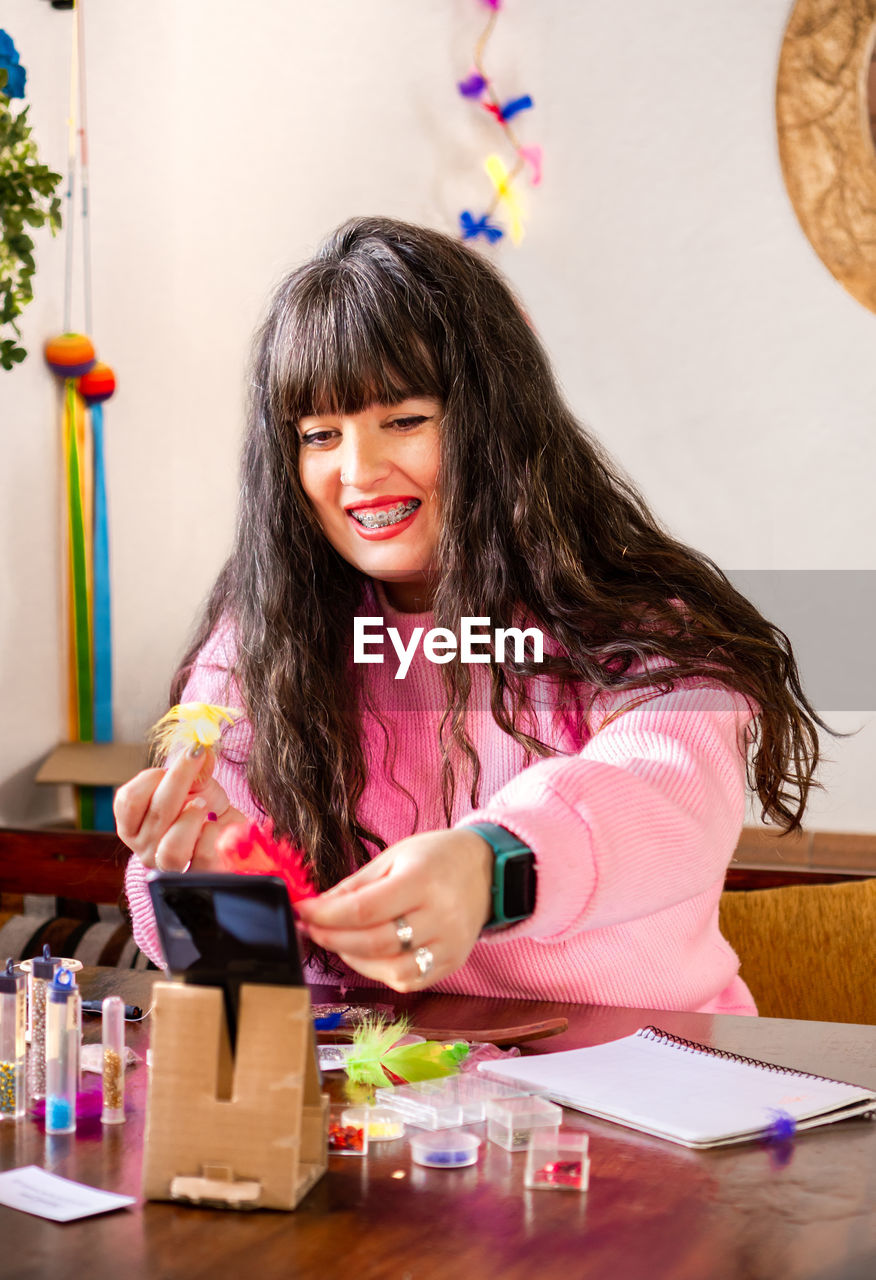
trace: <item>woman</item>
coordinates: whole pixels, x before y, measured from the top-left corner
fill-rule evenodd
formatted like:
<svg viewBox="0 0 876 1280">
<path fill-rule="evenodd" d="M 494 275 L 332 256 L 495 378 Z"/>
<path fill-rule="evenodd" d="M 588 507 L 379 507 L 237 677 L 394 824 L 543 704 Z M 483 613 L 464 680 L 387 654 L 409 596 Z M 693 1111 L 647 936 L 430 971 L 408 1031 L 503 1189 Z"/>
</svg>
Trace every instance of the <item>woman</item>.
<svg viewBox="0 0 876 1280">
<path fill-rule="evenodd" d="M 564 403 L 542 348 L 505 283 L 477 253 L 439 233 L 382 218 L 345 223 L 276 293 L 256 350 L 236 541 L 172 687 L 172 701 L 202 700 L 241 707 L 246 715 L 227 735 L 214 773 L 196 754 L 139 775 L 116 796 L 117 829 L 133 852 L 127 886 L 137 938 L 152 955 L 158 948 L 144 881 L 147 869 L 212 869 L 221 830 L 244 817 L 271 821 L 304 850 L 321 897 L 300 905 L 315 981 L 326 968 L 355 983 L 650 1007 L 753 1014 L 754 1006 L 717 922 L 719 894 L 743 822 L 746 764 L 765 816 L 791 830 L 799 826 L 818 753 L 815 714 L 801 690 L 790 646 L 706 558 L 672 539 Z M 530 629 L 529 643 L 502 662 L 481 644 L 453 654 L 468 618 L 483 632 Z"/>
</svg>

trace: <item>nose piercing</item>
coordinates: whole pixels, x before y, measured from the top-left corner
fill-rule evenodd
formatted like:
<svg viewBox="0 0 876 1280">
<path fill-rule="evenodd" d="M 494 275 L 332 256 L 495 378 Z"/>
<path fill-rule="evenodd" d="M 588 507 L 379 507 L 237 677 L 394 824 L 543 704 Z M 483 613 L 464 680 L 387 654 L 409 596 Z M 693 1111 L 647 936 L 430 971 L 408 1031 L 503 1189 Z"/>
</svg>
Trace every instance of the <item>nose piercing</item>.
<svg viewBox="0 0 876 1280">
<path fill-rule="evenodd" d="M 343 470 L 340 474 L 340 483 L 345 486 L 350 485 L 350 478 Z"/>
</svg>

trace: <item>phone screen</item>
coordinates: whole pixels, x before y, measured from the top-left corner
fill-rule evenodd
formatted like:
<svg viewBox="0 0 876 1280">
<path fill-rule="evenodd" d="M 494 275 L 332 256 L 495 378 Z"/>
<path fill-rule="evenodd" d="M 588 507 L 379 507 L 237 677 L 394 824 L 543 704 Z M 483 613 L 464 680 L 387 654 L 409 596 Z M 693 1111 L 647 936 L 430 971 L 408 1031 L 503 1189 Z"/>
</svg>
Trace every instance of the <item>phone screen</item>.
<svg viewBox="0 0 876 1280">
<path fill-rule="evenodd" d="M 281 985 L 305 985 L 286 884 L 278 877 L 223 874 L 161 873 L 150 879 L 149 886 L 166 963 L 171 973 L 191 983 L 220 986 L 225 992 L 231 1043 L 235 1040 L 240 984 L 247 982 Z"/>
</svg>

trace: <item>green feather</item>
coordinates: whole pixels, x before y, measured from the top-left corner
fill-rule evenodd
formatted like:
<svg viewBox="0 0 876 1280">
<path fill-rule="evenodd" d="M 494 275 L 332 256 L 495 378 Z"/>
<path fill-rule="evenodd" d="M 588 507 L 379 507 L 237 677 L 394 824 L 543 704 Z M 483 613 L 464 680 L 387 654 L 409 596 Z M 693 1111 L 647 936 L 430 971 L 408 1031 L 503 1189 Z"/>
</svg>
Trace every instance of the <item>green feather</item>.
<svg viewBox="0 0 876 1280">
<path fill-rule="evenodd" d="M 384 1056 L 400 1038 L 407 1034 L 411 1021 L 405 1018 L 388 1025 L 383 1018 L 366 1016 L 356 1030 L 353 1037 L 353 1049 L 345 1064 L 348 1078 L 356 1083 L 386 1085 L 388 1078 L 381 1065 Z"/>
<path fill-rule="evenodd" d="M 444 1077 L 456 1073 L 459 1061 L 468 1051 L 468 1045 L 462 1043 L 448 1046 L 443 1043 L 434 1041 L 426 1041 L 392 1048 L 384 1056 L 383 1061 L 394 1074 L 410 1082 Z"/>
<path fill-rule="evenodd" d="M 455 1073 L 460 1062 L 468 1052 L 469 1046 L 462 1041 L 451 1045 L 431 1040 L 402 1046 L 396 1043 L 409 1032 L 410 1020 L 405 1018 L 388 1025 L 380 1017 L 366 1017 L 356 1031 L 353 1038 L 353 1048 L 345 1063 L 349 1080 L 356 1083 L 381 1086 L 388 1083 L 387 1071 L 409 1082 L 439 1078 Z"/>
</svg>

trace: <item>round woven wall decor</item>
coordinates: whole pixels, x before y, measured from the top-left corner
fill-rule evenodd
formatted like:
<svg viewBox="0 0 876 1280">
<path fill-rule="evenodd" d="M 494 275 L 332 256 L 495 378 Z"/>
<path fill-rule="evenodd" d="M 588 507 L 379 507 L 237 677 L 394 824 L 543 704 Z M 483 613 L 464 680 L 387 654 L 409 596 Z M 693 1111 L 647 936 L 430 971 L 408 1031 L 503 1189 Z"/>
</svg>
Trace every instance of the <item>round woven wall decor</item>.
<svg viewBox="0 0 876 1280">
<path fill-rule="evenodd" d="M 803 230 L 826 267 L 859 302 L 876 312 L 876 150 L 870 128 L 867 84 L 876 31 L 876 0 L 798 0 L 792 11 L 782 44 L 777 79 L 776 112 L 780 158 L 786 187 Z"/>
</svg>

